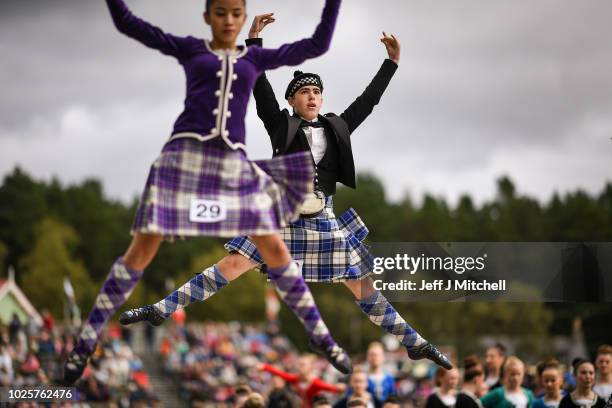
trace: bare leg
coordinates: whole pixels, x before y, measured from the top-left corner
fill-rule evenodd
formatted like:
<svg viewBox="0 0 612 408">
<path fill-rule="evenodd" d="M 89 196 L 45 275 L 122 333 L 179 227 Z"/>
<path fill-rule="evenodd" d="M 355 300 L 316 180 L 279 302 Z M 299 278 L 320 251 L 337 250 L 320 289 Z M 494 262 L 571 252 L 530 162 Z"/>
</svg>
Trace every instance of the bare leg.
<svg viewBox="0 0 612 408">
<path fill-rule="evenodd" d="M 274 235 L 260 236 L 253 236 L 251 238 L 268 267 L 273 269 L 278 267 L 285 266 L 291 262 L 291 257 L 285 243 L 282 240 L 279 235 L 275 234 Z"/>
<path fill-rule="evenodd" d="M 144 270 L 151 262 L 156 254 L 163 239 L 162 235 L 144 234 L 137 233 L 134 236 L 128 248 L 123 257 L 123 262 L 128 268 L 138 270 Z"/>
<path fill-rule="evenodd" d="M 371 296 L 375 291 L 371 278 L 368 277 L 362 280 L 352 280 L 343 282 L 347 288 L 351 291 L 357 301 Z"/>
<path fill-rule="evenodd" d="M 231 282 L 239 277 L 246 272 L 256 267 L 258 265 L 249 259 L 238 253 L 233 253 L 228 255 L 218 262 L 217 265 L 221 274 L 223 275 L 225 279 Z"/>
</svg>

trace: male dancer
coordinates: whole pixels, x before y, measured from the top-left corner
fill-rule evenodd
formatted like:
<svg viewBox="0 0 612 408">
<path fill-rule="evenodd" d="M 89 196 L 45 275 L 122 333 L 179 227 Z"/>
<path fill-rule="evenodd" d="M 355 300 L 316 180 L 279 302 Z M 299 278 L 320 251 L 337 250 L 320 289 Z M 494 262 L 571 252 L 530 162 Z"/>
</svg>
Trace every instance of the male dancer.
<svg viewBox="0 0 612 408">
<path fill-rule="evenodd" d="M 416 360 L 426 358 L 447 369 L 452 367 L 449 360 L 410 326 L 379 291 L 375 290 L 371 278 L 371 256 L 363 242 L 368 230 L 354 210 L 350 209 L 338 218 L 334 216 L 332 197 L 336 190 L 336 181 L 355 189 L 355 171 L 350 139 L 351 134 L 369 115 L 380 100 L 398 66 L 400 55 L 400 43 L 394 36 L 383 33 L 381 41 L 386 47 L 388 57 L 364 92 L 341 114 L 319 114 L 323 100 L 323 84 L 319 75 L 296 71 L 286 90 L 285 98 L 294 111 L 292 115 L 287 109 L 281 110 L 265 73 L 260 76 L 254 89 L 257 112 L 271 138 L 274 156 L 310 149 L 315 163 L 315 190 L 324 198 L 325 206 L 319 215 L 309 218 L 303 217 L 282 230 L 281 235 L 294 259 L 300 264 L 305 281 L 328 282 L 343 282 L 355 296 L 357 304 L 373 323 L 395 336 L 406 348 L 410 358 Z M 145 320 L 158 326 L 176 310 L 196 301 L 203 301 L 251 268 L 266 269 L 263 261 L 252 242 L 246 237 L 238 237 L 224 245 L 230 254 L 191 280 L 158 303 L 124 312 L 119 319 L 124 325 Z M 251 28 L 247 45 L 262 46 L 262 41 L 258 36 L 264 27 L 274 21 L 272 13 L 256 17 Z"/>
</svg>

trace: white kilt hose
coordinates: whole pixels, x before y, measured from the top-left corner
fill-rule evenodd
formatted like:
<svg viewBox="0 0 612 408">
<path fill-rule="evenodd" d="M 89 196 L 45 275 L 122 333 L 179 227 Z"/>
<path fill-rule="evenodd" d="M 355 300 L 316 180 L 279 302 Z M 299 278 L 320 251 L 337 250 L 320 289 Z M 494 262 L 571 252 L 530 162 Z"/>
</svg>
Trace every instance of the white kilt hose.
<svg viewBox="0 0 612 408">
<path fill-rule="evenodd" d="M 372 256 L 364 241 L 369 231 L 354 209 L 350 208 L 337 218 L 333 211 L 333 201 L 331 196 L 326 198 L 326 205 L 323 211 L 318 216 L 311 218 L 301 218 L 280 230 L 281 237 L 286 244 L 292 257 L 301 267 L 302 275 L 307 282 L 341 282 L 349 280 L 361 280 L 372 273 Z M 238 253 L 258 264 L 257 269 L 265 273 L 265 265 L 253 242 L 246 237 L 236 237 L 225 244 L 225 249 L 231 253 Z"/>
</svg>

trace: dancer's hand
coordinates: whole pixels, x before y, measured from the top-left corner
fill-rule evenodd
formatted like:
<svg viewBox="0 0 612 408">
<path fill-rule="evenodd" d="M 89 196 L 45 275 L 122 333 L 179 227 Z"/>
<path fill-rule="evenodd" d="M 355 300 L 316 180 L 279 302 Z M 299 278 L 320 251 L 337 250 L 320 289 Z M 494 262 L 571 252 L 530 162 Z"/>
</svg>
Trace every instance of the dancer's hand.
<svg viewBox="0 0 612 408">
<path fill-rule="evenodd" d="M 383 31 L 383 37 L 379 40 L 385 45 L 388 55 L 388 57 L 397 64 L 399 64 L 400 54 L 400 44 L 396 37 L 392 34 L 388 35 Z"/>
<path fill-rule="evenodd" d="M 273 17 L 274 13 L 269 13 L 260 15 L 254 17 L 252 25 L 249 31 L 249 38 L 258 38 L 261 31 L 269 24 L 274 22 L 275 18 Z"/>
</svg>

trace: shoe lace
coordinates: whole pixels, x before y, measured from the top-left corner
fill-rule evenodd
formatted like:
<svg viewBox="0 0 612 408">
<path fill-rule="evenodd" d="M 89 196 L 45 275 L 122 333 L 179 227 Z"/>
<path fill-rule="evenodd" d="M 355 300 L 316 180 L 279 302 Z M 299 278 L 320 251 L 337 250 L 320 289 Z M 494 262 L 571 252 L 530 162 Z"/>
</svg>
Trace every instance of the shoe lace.
<svg viewBox="0 0 612 408">
<path fill-rule="evenodd" d="M 78 366 L 82 365 L 83 361 L 84 361 L 82 356 L 76 353 L 72 353 L 68 358 L 66 364 L 70 369 L 74 369 L 78 368 Z"/>
<path fill-rule="evenodd" d="M 344 357 L 345 353 L 343 349 L 337 345 L 334 345 L 331 350 L 330 352 L 330 356 L 335 360 L 344 359 Z"/>
</svg>

